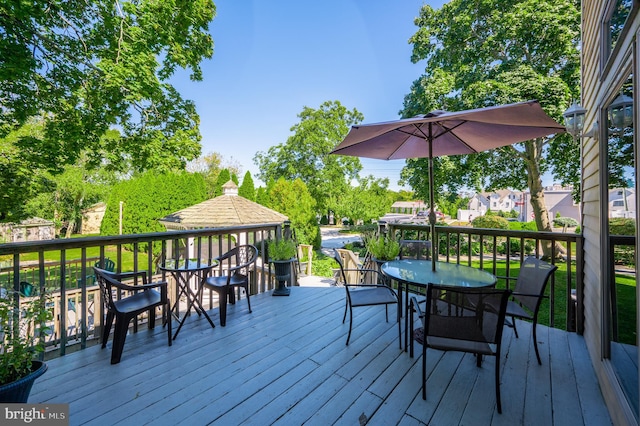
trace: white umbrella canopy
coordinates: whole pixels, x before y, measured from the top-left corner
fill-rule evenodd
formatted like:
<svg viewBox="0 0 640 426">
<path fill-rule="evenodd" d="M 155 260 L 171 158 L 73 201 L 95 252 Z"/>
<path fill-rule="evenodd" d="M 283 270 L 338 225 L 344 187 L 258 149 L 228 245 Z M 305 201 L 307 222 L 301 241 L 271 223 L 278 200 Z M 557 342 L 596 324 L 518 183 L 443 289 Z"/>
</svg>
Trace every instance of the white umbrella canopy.
<svg viewBox="0 0 640 426">
<path fill-rule="evenodd" d="M 554 134 L 564 132 L 565 128 L 546 114 L 537 101 L 523 102 L 455 112 L 435 111 L 422 116 L 386 122 L 353 126 L 347 136 L 330 154 L 335 154 L 387 160 L 414 158 L 429 158 L 429 169 L 431 238 L 435 238 L 435 222 L 433 186 L 433 157 L 448 155 L 458 155 L 475 153 Z M 432 259 L 437 259 L 437 245 L 434 240 L 432 244 L 433 254 Z M 433 267 L 435 271 L 435 261 Z"/>
</svg>

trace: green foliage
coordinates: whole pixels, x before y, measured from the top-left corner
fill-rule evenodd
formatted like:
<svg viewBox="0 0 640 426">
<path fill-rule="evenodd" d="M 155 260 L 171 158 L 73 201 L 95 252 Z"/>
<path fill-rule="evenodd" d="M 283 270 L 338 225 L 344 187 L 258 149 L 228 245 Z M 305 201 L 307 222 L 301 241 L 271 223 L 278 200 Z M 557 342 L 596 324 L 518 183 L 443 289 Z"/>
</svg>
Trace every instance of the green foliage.
<svg viewBox="0 0 640 426">
<path fill-rule="evenodd" d="M 243 197 L 249 200 L 254 201 L 256 200 L 256 191 L 254 186 L 254 182 L 250 172 L 248 170 L 244 176 L 242 183 L 238 190 L 238 195 Z"/>
<path fill-rule="evenodd" d="M 333 277 L 333 268 L 338 268 L 336 261 L 331 257 L 324 255 L 321 251 L 317 251 L 319 252 L 314 253 L 314 258 L 312 264 L 312 275 L 318 276 L 329 277 Z"/>
<path fill-rule="evenodd" d="M 258 152 L 253 159 L 260 171 L 258 177 L 265 182 L 282 178 L 291 181 L 302 179 L 316 203 L 317 211 L 326 211 L 329 199 L 345 192 L 352 180 L 362 168 L 359 158 L 333 155 L 327 154 L 344 139 L 351 125 L 360 123 L 364 117 L 356 109 L 348 110 L 337 101 L 326 101 L 317 110 L 305 106 L 298 116 L 301 121 L 290 128 L 293 133 L 286 142 L 272 147 L 266 152 Z"/>
<path fill-rule="evenodd" d="M 537 227 L 535 222 L 531 221 L 529 222 L 508 222 L 509 230 L 518 230 L 533 231 L 537 231 Z"/>
<path fill-rule="evenodd" d="M 291 182 L 281 178 L 278 181 L 272 184 L 269 190 L 269 196 L 270 202 L 269 207 L 287 216 L 291 222 L 292 229 L 294 229 L 296 233 L 297 242 L 301 244 L 308 244 L 313 245 L 314 249 L 319 249 L 321 244 L 321 237 L 319 227 L 316 218 L 315 201 L 304 183 L 299 178 Z"/>
<path fill-rule="evenodd" d="M 379 260 L 386 260 L 386 261 L 395 259 L 400 254 L 400 244 L 396 239 L 389 235 L 369 234 L 363 234 L 362 237 L 364 244 L 373 257 Z"/>
<path fill-rule="evenodd" d="M 2 330 L 2 339 L 0 339 L 0 385 L 10 383 L 27 375 L 31 372 L 31 363 L 35 356 L 44 351 L 44 345 L 43 340 L 39 339 L 40 334 L 45 332 L 47 322 L 52 320 L 53 315 L 46 307 L 46 296 L 35 297 L 28 301 L 20 304 L 20 308 L 16 307 L 14 298 L 18 299 L 19 295 L 12 290 L 0 298 L 0 330 Z"/>
<path fill-rule="evenodd" d="M 502 229 L 509 229 L 509 223 L 506 219 L 499 216 L 487 215 L 479 216 L 473 219 L 471 223 L 474 228 Z"/>
<path fill-rule="evenodd" d="M 117 235 L 119 231 L 119 207 L 120 201 L 124 201 L 123 214 L 123 234 L 134 234 L 166 231 L 165 227 L 158 222 L 159 219 L 171 213 L 201 202 L 207 199 L 205 183 L 202 175 L 184 172 L 163 174 L 152 172 L 148 172 L 139 176 L 120 183 L 114 186 L 107 202 L 107 208 L 101 226 L 101 235 Z"/>
<path fill-rule="evenodd" d="M 153 169 L 166 170 L 181 168 L 200 153 L 199 119 L 193 102 L 183 99 L 169 82 L 178 68 L 190 70 L 192 80 L 202 80 L 200 61 L 213 55 L 213 42 L 207 28 L 215 13 L 215 6 L 211 0 L 196 0 L 187 2 L 125 1 L 116 3 L 103 1 L 55 3 L 36 0 L 29 2 L 5 2 L 0 8 L 0 25 L 3 35 L 0 39 L 0 83 L 0 97 L 3 101 L 0 116 L 0 137 L 22 126 L 31 117 L 42 117 L 45 132 L 23 136 L 15 143 L 30 164 L 53 170 L 75 162 L 83 149 L 89 152 L 91 163 L 95 165 L 109 164 L 117 168 L 123 163 L 137 170 Z M 122 136 L 106 140 L 102 137 L 116 125 Z"/>
<path fill-rule="evenodd" d="M 271 203 L 268 193 L 265 187 L 259 187 L 256 191 L 256 197 L 255 201 L 260 205 L 269 206 Z"/>
<path fill-rule="evenodd" d="M 267 240 L 267 250 L 269 261 L 275 261 L 288 260 L 294 258 L 296 255 L 296 245 L 294 241 L 290 239 L 281 238 L 276 240 Z"/>
<path fill-rule="evenodd" d="M 509 244 L 510 251 L 510 255 L 520 254 L 521 248 L 520 240 L 516 239 L 510 239 L 510 246 Z M 524 251 L 525 255 L 533 253 L 534 248 L 534 243 L 528 240 L 525 240 L 524 247 Z M 498 244 L 497 248 L 497 252 L 502 255 L 505 255 L 507 252 L 507 241 L 503 241 Z"/>
<path fill-rule="evenodd" d="M 365 223 L 369 223 L 380 218 L 390 211 L 393 200 L 392 192 L 388 190 L 389 183 L 388 179 L 375 179 L 371 176 L 359 180 L 359 185 L 356 187 L 348 186 L 344 192 L 333 197 L 328 203 L 329 208 L 334 211 L 337 218 L 347 217 L 351 223 L 361 220 Z"/>
<path fill-rule="evenodd" d="M 556 218 L 554 220 L 554 226 L 557 227 L 574 227 L 578 226 L 579 223 L 574 219 L 569 217 L 562 217 L 556 214 Z"/>
<path fill-rule="evenodd" d="M 628 218 L 611 218 L 609 221 L 610 235 L 635 235 L 635 220 Z"/>
<path fill-rule="evenodd" d="M 216 179 L 213 190 L 213 198 L 224 194 L 222 188 L 231 178 L 231 173 L 229 169 L 221 170 Z"/>
<path fill-rule="evenodd" d="M 414 82 L 404 102 L 403 117 L 409 117 L 438 109 L 453 111 L 537 99 L 550 116 L 562 123 L 562 113 L 579 93 L 579 70 L 580 12 L 573 0 L 487 0 L 479 3 L 462 0 L 452 0 L 436 10 L 425 4 L 415 22 L 419 29 L 409 40 L 413 45 L 412 62 L 425 61 L 425 74 Z M 523 143 L 516 147 L 510 146 L 483 153 L 464 156 L 439 157 L 435 159 L 434 177 L 437 202 L 443 190 L 454 193 L 463 186 L 478 190 L 496 188 L 525 188 L 530 182 L 532 194 L 541 184 L 541 175 L 550 169 L 563 184 L 577 184 L 579 165 L 578 144 L 567 135 L 560 135 L 551 139 L 541 138 Z M 428 199 L 427 159 L 411 159 L 401 175 L 421 198 Z M 542 212 L 541 206 L 534 206 L 534 211 Z"/>
</svg>

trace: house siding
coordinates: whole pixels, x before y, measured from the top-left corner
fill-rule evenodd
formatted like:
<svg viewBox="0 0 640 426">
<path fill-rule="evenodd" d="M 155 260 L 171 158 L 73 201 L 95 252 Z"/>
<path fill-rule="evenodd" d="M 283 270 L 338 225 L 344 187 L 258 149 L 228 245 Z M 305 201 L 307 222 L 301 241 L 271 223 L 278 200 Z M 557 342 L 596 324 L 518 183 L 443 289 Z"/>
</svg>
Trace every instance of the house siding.
<svg viewBox="0 0 640 426">
<path fill-rule="evenodd" d="M 582 95 L 581 103 L 587 111 L 584 128 L 587 132 L 596 122 L 600 122 L 599 143 L 593 138 L 582 138 L 583 162 L 583 224 L 584 248 L 584 279 L 585 327 L 584 336 L 599 383 L 613 421 L 617 424 L 637 424 L 635 417 L 624 396 L 609 360 L 603 358 L 603 329 L 605 325 L 603 310 L 606 296 L 603 292 L 605 257 L 608 252 L 608 231 L 607 218 L 603 217 L 607 211 L 607 201 L 601 201 L 607 198 L 607 189 L 603 190 L 601 184 L 603 177 L 600 172 L 604 164 L 600 149 L 606 149 L 606 124 L 603 110 L 610 101 L 612 90 L 621 84 L 631 66 L 633 39 L 638 26 L 638 15 L 632 12 L 626 25 L 631 25 L 632 31 L 623 32 L 610 59 L 604 62 L 602 58 L 602 24 L 610 2 L 601 0 L 582 0 L 582 55 L 581 62 Z M 634 75 L 637 81 L 638 71 L 634 69 Z"/>
</svg>

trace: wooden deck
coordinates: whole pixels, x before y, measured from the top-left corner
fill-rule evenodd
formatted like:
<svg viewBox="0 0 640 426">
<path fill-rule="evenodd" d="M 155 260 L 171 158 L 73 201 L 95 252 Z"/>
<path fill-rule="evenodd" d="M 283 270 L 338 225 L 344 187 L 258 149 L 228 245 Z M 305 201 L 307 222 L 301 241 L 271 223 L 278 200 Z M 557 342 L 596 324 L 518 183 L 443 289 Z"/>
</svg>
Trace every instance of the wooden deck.
<svg viewBox="0 0 640 426">
<path fill-rule="evenodd" d="M 252 297 L 253 314 L 249 314 L 244 299 L 229 309 L 226 327 L 211 328 L 205 319 L 191 315 L 171 348 L 166 345 L 166 334 L 159 325 L 152 331 L 144 329 L 128 337 L 121 364 L 110 365 L 111 341 L 104 350 L 97 346 L 48 361 L 49 371 L 35 382 L 29 403 L 70 403 L 70 424 L 175 424 L 204 425 L 271 424 L 294 425 L 365 424 L 502 425 L 534 424 L 541 425 L 611 425 L 583 340 L 580 336 L 541 326 L 538 334 L 543 365 L 538 366 L 530 339 L 530 325 L 519 322 L 520 339 L 515 339 L 511 330 L 505 327 L 502 382 L 503 414 L 496 413 L 493 379 L 494 357 L 485 358 L 482 368 L 476 368 L 474 356 L 428 350 L 427 402 L 421 399 L 420 346 L 414 359 L 399 349 L 394 311 L 390 310 L 390 323 L 384 322 L 384 308 L 376 307 L 354 309 L 354 328 L 350 345 L 344 346 L 349 323 L 341 324 L 345 297 L 343 288 L 293 287 L 290 297 L 273 297 L 268 293 Z M 217 310 L 212 310 L 213 320 L 219 325 Z"/>
</svg>

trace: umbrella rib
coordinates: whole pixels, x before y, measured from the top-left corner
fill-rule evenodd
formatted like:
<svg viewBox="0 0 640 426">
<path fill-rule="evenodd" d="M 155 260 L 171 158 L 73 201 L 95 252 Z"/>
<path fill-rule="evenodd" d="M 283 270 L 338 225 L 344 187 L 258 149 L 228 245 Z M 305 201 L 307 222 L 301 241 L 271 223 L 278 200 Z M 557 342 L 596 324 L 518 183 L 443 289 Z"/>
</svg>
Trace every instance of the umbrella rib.
<svg viewBox="0 0 640 426">
<path fill-rule="evenodd" d="M 452 127 L 447 127 L 444 123 L 439 121 L 427 123 L 420 123 L 423 124 L 435 124 L 446 131 L 440 133 L 432 139 L 434 140 L 448 133 L 454 136 L 459 143 L 465 146 L 473 153 L 477 153 L 478 151 L 472 147 L 453 132 L 456 128 L 468 122 L 468 120 L 461 120 L 460 123 Z M 413 123 L 413 127 L 420 133 L 425 141 L 429 141 L 429 137 L 423 132 L 422 127 L 417 124 Z M 409 136 L 416 136 L 415 133 L 407 131 L 400 129 L 396 130 Z M 394 153 L 398 151 L 399 147 L 398 149 L 394 150 Z"/>
</svg>

